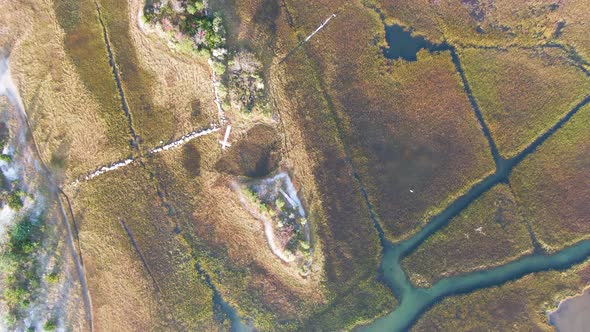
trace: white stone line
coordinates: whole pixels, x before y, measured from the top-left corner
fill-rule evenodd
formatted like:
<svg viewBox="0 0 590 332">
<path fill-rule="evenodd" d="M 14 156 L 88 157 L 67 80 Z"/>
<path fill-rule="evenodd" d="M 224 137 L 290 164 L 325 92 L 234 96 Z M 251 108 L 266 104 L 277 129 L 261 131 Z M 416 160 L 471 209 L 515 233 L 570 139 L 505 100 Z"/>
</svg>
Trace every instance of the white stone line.
<svg viewBox="0 0 590 332">
<path fill-rule="evenodd" d="M 187 143 L 192 140 L 198 137 L 204 136 L 220 130 L 220 128 L 214 125 L 211 128 L 199 131 L 194 131 L 183 136 L 179 139 L 173 142 L 167 144 L 163 146 L 154 148 L 148 151 L 149 155 L 176 148 Z"/>
<path fill-rule="evenodd" d="M 219 87 L 221 84 L 217 79 L 212 59 L 208 59 L 208 63 L 211 69 L 211 80 L 213 84 L 214 96 L 214 103 L 215 103 L 217 107 L 220 124 L 222 126 L 226 123 L 227 119 L 224 112 L 219 92 Z"/>
<path fill-rule="evenodd" d="M 191 132 L 183 136 L 177 140 L 162 146 L 154 148 L 148 151 L 147 155 L 151 155 L 176 148 L 185 144 L 196 138 L 210 134 L 219 131 L 220 128 L 214 125 L 210 128 L 204 130 Z M 119 169 L 132 163 L 137 159 L 129 158 L 124 160 L 116 162 L 107 166 L 103 166 L 98 169 L 92 173 L 78 179 L 77 179 L 68 185 L 74 187 L 81 183 L 83 181 L 88 181 L 96 177 L 105 173 Z"/>
<path fill-rule="evenodd" d="M 329 23 L 329 21 L 335 17 L 336 17 L 336 12 L 329 17 L 315 30 L 308 36 L 305 39 L 303 43 L 307 42 L 310 39 L 323 28 Z"/>
<path fill-rule="evenodd" d="M 92 173 L 87 175 L 82 178 L 82 180 L 87 181 L 92 179 L 107 172 L 115 170 L 126 166 L 132 163 L 134 160 L 133 158 L 129 158 L 122 161 L 116 162 L 108 166 L 103 166 L 98 169 Z M 74 186 L 75 186 L 82 182 L 78 179 L 76 180 L 69 185 Z"/>
</svg>

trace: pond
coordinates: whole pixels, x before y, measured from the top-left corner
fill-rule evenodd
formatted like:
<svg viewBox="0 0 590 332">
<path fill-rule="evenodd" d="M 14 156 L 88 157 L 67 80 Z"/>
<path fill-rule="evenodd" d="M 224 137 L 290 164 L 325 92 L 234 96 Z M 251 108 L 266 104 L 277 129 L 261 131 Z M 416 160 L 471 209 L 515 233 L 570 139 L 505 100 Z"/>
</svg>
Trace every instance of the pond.
<svg viewBox="0 0 590 332">
<path fill-rule="evenodd" d="M 417 54 L 420 50 L 425 49 L 431 52 L 444 50 L 449 48 L 446 44 L 433 44 L 422 36 L 413 35 L 413 31 L 410 29 L 406 29 L 399 25 L 385 25 L 385 37 L 389 47 L 383 49 L 384 56 L 389 59 L 395 59 L 393 60 L 402 59 L 408 61 L 417 61 Z"/>
</svg>

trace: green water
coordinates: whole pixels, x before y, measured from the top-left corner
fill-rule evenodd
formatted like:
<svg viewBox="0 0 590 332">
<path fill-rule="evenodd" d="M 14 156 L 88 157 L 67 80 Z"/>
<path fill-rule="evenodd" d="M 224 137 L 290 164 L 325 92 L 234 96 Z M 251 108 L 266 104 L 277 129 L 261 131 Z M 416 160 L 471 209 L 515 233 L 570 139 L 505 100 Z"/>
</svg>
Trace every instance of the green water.
<svg viewBox="0 0 590 332">
<path fill-rule="evenodd" d="M 438 301 L 448 296 L 466 293 L 476 290 L 502 284 L 508 281 L 516 279 L 528 274 L 541 271 L 566 269 L 577 263 L 581 262 L 590 256 L 590 240 L 586 240 L 552 255 L 531 255 L 502 266 L 483 271 L 479 271 L 441 280 L 428 289 L 414 288 L 408 281 L 400 266 L 395 247 L 389 247 L 385 252 L 382 263 L 382 270 L 388 282 L 395 285 L 394 290 L 401 299 L 400 305 L 391 313 L 375 321 L 371 324 L 361 329 L 363 331 L 407 331 L 420 315 Z"/>
<path fill-rule="evenodd" d="M 414 37 L 407 31 L 398 26 L 386 26 L 386 37 L 391 48 L 383 51 L 387 58 L 403 58 L 409 61 L 414 61 L 417 50 L 424 48 L 431 51 L 440 50 L 449 50 L 457 71 L 460 75 L 467 94 L 490 147 L 496 168 L 495 172 L 477 183 L 431 220 L 418 232 L 407 240 L 393 244 L 386 239 L 378 221 L 372 212 L 371 215 L 383 247 L 383 253 L 380 270 L 386 283 L 396 296 L 400 303 L 392 312 L 359 329 L 363 331 L 408 331 L 420 316 L 439 301 L 449 296 L 467 293 L 505 283 L 535 272 L 566 269 L 590 257 L 590 240 L 584 241 L 551 255 L 533 254 L 498 267 L 443 279 L 429 288 L 417 288 L 412 285 L 401 265 L 402 259 L 413 252 L 429 237 L 443 227 L 476 199 L 496 185 L 507 181 L 513 168 L 532 153 L 575 115 L 582 107 L 590 102 L 590 95 L 575 106 L 556 123 L 539 136 L 528 146 L 512 159 L 501 158 L 470 89 L 459 59 L 453 47 L 445 44 L 437 45 L 429 44 L 419 37 Z M 366 191 L 362 188 L 363 195 L 370 210 L 372 210 Z M 408 48 L 400 51 L 396 48 Z"/>
</svg>

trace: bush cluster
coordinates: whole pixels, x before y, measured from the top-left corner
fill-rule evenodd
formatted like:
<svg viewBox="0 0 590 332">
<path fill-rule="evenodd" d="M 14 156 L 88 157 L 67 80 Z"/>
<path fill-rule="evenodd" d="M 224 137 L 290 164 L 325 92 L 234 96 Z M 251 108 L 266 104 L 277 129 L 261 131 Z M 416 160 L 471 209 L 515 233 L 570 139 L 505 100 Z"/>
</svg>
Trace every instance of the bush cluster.
<svg viewBox="0 0 590 332">
<path fill-rule="evenodd" d="M 8 233 L 8 241 L 0 257 L 0 264 L 4 277 L 5 288 L 2 293 L 3 299 L 8 309 L 6 319 L 6 323 L 11 326 L 15 325 L 19 321 L 26 317 L 26 310 L 35 297 L 41 281 L 39 275 L 39 271 L 40 267 L 35 257 L 36 251 L 41 244 L 41 240 L 44 229 L 41 221 L 28 218 L 24 218 L 15 224 Z"/>
<path fill-rule="evenodd" d="M 251 52 L 240 51 L 230 57 L 227 68 L 227 74 L 229 90 L 229 100 L 232 107 L 248 112 L 250 112 L 256 107 L 265 111 L 266 102 L 264 90 L 264 83 L 262 77 L 262 65 Z"/>
<path fill-rule="evenodd" d="M 205 2 L 201 0 L 158 0 L 154 1 L 147 1 L 144 10 L 144 17 L 147 22 L 161 27 L 163 31 L 169 34 L 172 40 L 182 49 L 204 50 L 211 51 L 222 48 L 225 43 L 225 31 L 221 17 L 216 13 L 212 13 Z"/>
</svg>

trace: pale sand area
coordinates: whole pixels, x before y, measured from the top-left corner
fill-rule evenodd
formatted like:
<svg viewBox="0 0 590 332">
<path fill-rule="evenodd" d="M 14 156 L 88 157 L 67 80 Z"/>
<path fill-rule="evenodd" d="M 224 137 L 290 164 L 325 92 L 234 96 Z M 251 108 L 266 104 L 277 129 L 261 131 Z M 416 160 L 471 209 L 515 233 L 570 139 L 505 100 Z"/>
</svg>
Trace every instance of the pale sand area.
<svg viewBox="0 0 590 332">
<path fill-rule="evenodd" d="M 588 288 L 580 295 L 569 298 L 561 302 L 557 310 L 549 314 L 550 323 L 555 327 L 556 331 L 563 332 L 590 332 L 590 288 Z"/>
</svg>

